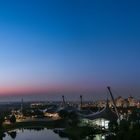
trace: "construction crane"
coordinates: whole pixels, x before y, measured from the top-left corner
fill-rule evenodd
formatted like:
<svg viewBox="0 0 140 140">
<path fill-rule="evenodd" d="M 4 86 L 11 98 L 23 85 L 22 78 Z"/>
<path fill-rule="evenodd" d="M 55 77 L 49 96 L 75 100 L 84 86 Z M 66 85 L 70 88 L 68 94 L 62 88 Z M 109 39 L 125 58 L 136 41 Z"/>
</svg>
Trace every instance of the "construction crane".
<svg viewBox="0 0 140 140">
<path fill-rule="evenodd" d="M 117 109 L 116 105 L 113 94 L 112 95 L 111 88 L 108 86 L 107 88 L 109 92 L 114 106 L 116 114 L 117 114 L 118 118 L 119 122 L 120 120 L 120 118 L 119 113 Z"/>
</svg>

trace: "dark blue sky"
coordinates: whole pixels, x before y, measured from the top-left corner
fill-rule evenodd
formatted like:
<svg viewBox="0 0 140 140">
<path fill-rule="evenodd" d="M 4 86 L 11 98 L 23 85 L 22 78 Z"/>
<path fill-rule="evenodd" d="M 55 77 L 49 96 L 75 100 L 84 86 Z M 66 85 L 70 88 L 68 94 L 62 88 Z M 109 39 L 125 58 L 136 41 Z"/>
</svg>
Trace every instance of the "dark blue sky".
<svg viewBox="0 0 140 140">
<path fill-rule="evenodd" d="M 140 86 L 139 88 L 140 78 L 140 27 L 140 2 L 134 0 L 132 1 L 118 0 L 70 0 L 2 0 L 0 2 L 0 83 L 1 96 L 18 94 L 44 93 L 53 99 L 55 95 L 59 96 L 64 93 L 72 99 L 74 95 L 78 97 L 80 93 L 87 95 L 87 97 L 106 97 L 106 86 L 109 85 L 116 91 L 118 95 L 127 96 L 131 94 L 139 98 Z"/>
</svg>

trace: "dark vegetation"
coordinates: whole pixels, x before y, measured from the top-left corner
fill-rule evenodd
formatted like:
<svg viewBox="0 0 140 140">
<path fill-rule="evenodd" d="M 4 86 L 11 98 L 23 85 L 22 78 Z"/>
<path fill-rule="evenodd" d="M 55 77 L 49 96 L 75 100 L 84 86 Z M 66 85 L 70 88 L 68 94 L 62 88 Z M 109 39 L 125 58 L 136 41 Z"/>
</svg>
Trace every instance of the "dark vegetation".
<svg viewBox="0 0 140 140">
<path fill-rule="evenodd" d="M 106 140 L 113 140 L 111 139 L 116 140 L 139 140 L 140 138 L 140 110 L 138 109 L 134 109 L 132 113 L 129 117 L 128 120 L 122 120 L 118 126 L 115 122 L 114 124 L 114 122 L 110 123 L 110 131 L 114 132 L 117 135 L 111 135 L 106 137 Z"/>
</svg>

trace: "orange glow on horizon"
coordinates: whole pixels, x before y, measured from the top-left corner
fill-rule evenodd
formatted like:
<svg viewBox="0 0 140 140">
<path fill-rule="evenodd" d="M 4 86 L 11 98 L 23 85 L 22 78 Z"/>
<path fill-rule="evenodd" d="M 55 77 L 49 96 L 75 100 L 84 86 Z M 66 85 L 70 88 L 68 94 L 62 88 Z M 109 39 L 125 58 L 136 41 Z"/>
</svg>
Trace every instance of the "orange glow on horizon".
<svg viewBox="0 0 140 140">
<path fill-rule="evenodd" d="M 54 87 L 48 86 L 35 86 L 37 85 L 31 86 L 26 85 L 24 86 L 6 86 L 0 87 L 0 95 L 16 94 L 20 94 L 35 93 L 41 93 L 39 92 L 43 93 L 51 91 L 53 89 L 55 89 L 55 85 Z"/>
<path fill-rule="evenodd" d="M 64 86 L 62 85 L 52 85 L 46 86 L 42 85 L 44 86 L 6 86 L 0 87 L 0 95 L 6 95 L 19 94 L 17 95 L 23 94 L 38 93 L 42 93 L 57 92 L 81 92 L 85 91 L 85 93 L 88 89 L 88 91 L 93 90 L 93 88 L 88 88 L 84 86 L 76 85 L 75 86 L 71 85 Z M 94 88 L 95 91 L 95 86 Z"/>
</svg>

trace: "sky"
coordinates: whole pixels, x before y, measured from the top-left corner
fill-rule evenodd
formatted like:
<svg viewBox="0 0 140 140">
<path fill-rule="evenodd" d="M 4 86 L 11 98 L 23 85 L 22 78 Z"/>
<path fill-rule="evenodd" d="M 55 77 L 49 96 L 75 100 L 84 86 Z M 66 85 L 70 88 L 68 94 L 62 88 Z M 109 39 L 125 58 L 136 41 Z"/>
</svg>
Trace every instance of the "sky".
<svg viewBox="0 0 140 140">
<path fill-rule="evenodd" d="M 99 0 L 19 0 L 0 0 L 0 97 L 2 101 L 7 100 L 18 100 L 22 97 L 28 100 L 54 100 L 61 99 L 61 95 L 65 95 L 68 100 L 79 99 L 80 94 L 84 95 L 85 100 L 91 99 L 106 98 L 107 94 L 106 86 L 110 85 L 115 96 L 119 96 L 120 95 L 124 97 L 131 95 L 140 99 L 140 61 L 140 2 L 137 0 Z"/>
</svg>

